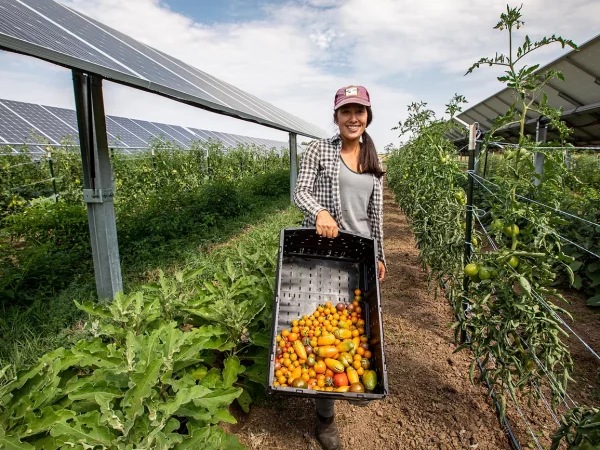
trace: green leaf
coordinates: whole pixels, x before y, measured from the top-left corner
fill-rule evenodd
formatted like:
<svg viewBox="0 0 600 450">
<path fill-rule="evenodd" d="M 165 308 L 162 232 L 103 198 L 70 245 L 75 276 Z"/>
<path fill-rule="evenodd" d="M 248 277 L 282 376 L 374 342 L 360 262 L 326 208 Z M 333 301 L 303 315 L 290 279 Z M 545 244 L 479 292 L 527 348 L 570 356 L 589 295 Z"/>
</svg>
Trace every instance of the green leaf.
<svg viewBox="0 0 600 450">
<path fill-rule="evenodd" d="M 76 416 L 75 412 L 65 409 L 61 409 L 55 410 L 52 406 L 47 406 L 41 411 L 40 415 L 37 415 L 32 412 L 26 414 L 23 421 L 26 426 L 25 431 L 21 433 L 21 437 L 34 435 L 48 430 L 58 423 L 64 423 Z"/>
<path fill-rule="evenodd" d="M 218 424 L 219 422 L 223 422 L 231 424 L 236 424 L 237 420 L 232 416 L 227 408 L 222 408 L 224 409 L 220 409 L 214 413 L 212 418 L 211 421 L 213 424 Z"/>
<path fill-rule="evenodd" d="M 573 272 L 575 272 L 584 264 L 580 261 L 577 261 L 577 260 L 570 263 L 569 266 Z"/>
<path fill-rule="evenodd" d="M 200 398 L 194 399 L 193 402 L 196 405 L 205 407 L 210 411 L 215 411 L 219 408 L 225 406 L 229 406 L 234 400 L 240 396 L 243 391 L 243 388 L 236 388 L 232 387 L 227 389 L 217 389 L 205 396 Z"/>
<path fill-rule="evenodd" d="M 50 431 L 51 436 L 67 438 L 71 442 L 81 443 L 86 445 L 101 446 L 111 449 L 112 441 L 116 436 L 107 428 L 99 424 L 100 420 L 100 413 L 95 412 L 76 417 L 67 423 L 58 423 Z"/>
<path fill-rule="evenodd" d="M 148 367 L 140 368 L 141 372 L 132 373 L 130 384 L 132 387 L 126 392 L 122 402 L 125 412 L 130 420 L 143 413 L 143 402 L 151 393 L 153 387 L 157 384 L 162 364 L 162 360 L 158 359 L 152 362 Z"/>
<path fill-rule="evenodd" d="M 270 348 L 271 344 L 271 337 L 269 331 L 257 331 L 252 333 L 250 339 L 253 344 L 260 347 L 266 348 Z"/>
<path fill-rule="evenodd" d="M 246 368 L 240 364 L 238 357 L 234 355 L 226 359 L 224 363 L 223 378 L 223 383 L 225 388 L 230 387 L 238 380 L 238 376 L 246 370 Z"/>
<path fill-rule="evenodd" d="M 526 278 L 521 275 L 519 275 L 518 280 L 519 284 L 523 289 L 526 292 L 530 295 L 531 295 L 531 286 L 529 282 Z"/>
<path fill-rule="evenodd" d="M 253 381 L 262 385 L 266 388 L 267 384 L 267 375 L 268 369 L 266 360 L 265 361 L 257 362 L 252 365 L 246 369 L 245 375 L 249 380 Z"/>
<path fill-rule="evenodd" d="M 239 442 L 237 436 L 231 434 L 227 434 L 226 437 L 226 444 L 225 446 L 226 450 L 247 450 L 245 446 Z"/>
<path fill-rule="evenodd" d="M 8 450 L 35 450 L 35 447 L 27 443 L 21 442 L 19 438 L 14 436 L 0 435 L 0 448 Z"/>
<path fill-rule="evenodd" d="M 75 304 L 77 308 L 87 313 L 92 316 L 107 318 L 114 318 L 110 311 L 100 304 L 96 304 L 92 302 L 86 302 L 81 304 L 76 301 L 75 300 Z"/>
<path fill-rule="evenodd" d="M 600 306 L 600 294 L 592 297 L 588 298 L 586 303 L 587 305 L 592 307 L 596 307 Z"/>
<path fill-rule="evenodd" d="M 252 402 L 252 398 L 248 391 L 244 389 L 243 391 L 237 399 L 237 401 L 240 406 L 245 413 L 249 413 L 250 409 L 250 406 Z"/>
</svg>

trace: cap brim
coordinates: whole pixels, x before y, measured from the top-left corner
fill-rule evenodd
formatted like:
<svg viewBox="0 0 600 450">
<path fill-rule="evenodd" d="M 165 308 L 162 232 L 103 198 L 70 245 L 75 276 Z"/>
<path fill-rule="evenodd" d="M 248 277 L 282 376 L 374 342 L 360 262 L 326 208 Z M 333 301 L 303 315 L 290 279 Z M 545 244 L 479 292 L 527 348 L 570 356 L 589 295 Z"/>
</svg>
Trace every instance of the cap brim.
<svg viewBox="0 0 600 450">
<path fill-rule="evenodd" d="M 359 98 L 353 97 L 349 97 L 351 98 L 346 98 L 340 101 L 334 108 L 334 110 L 336 110 L 342 106 L 350 104 L 357 104 L 365 106 L 371 106 L 371 104 L 369 101 Z"/>
</svg>

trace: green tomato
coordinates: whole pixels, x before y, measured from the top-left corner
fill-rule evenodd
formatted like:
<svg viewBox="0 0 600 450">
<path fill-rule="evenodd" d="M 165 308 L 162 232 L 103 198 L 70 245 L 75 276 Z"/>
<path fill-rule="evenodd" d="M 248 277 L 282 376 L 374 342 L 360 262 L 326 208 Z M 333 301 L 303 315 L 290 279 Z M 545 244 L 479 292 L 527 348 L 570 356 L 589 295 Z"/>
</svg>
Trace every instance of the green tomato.
<svg viewBox="0 0 600 450">
<path fill-rule="evenodd" d="M 500 219 L 496 219 L 492 222 L 491 227 L 492 229 L 496 230 L 500 230 L 504 228 L 504 222 Z"/>
<path fill-rule="evenodd" d="M 472 277 L 476 276 L 479 272 L 480 269 L 479 268 L 476 264 L 471 263 L 467 265 L 466 264 L 464 271 L 467 276 Z"/>
<path fill-rule="evenodd" d="M 503 231 L 506 236 L 509 237 L 517 236 L 518 235 L 520 231 L 518 226 L 516 224 L 512 224 L 514 225 L 506 226 Z"/>
<path fill-rule="evenodd" d="M 479 270 L 478 275 L 481 280 L 486 280 L 491 278 L 492 273 L 490 269 L 486 267 L 481 267 Z"/>
<path fill-rule="evenodd" d="M 507 262 L 513 268 L 514 268 L 518 267 L 519 263 L 520 263 L 519 258 L 513 255 L 513 256 L 510 257 Z"/>
</svg>

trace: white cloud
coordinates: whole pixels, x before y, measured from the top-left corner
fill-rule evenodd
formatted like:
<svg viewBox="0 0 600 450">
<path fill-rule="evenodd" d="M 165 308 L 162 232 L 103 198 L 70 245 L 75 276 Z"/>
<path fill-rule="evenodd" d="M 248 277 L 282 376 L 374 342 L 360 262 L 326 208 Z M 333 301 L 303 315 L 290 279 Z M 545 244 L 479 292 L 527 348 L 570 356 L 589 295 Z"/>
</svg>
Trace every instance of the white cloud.
<svg viewBox="0 0 600 450">
<path fill-rule="evenodd" d="M 314 124 L 333 132 L 331 113 L 334 92 L 341 86 L 358 83 L 367 86 L 373 97 L 375 120 L 369 130 L 380 147 L 398 138 L 390 128 L 404 118 L 407 104 L 422 99 L 438 111 L 443 111 L 443 105 L 455 92 L 464 93 L 473 104 L 502 88 L 494 78 L 496 73 L 485 68 L 466 78 L 461 77 L 471 63 L 498 50 L 504 50 L 506 35 L 491 29 L 506 6 L 505 0 L 479 0 L 476 5 L 466 0 L 430 0 L 426 2 L 407 0 L 291 0 L 263 6 L 264 17 L 257 20 L 202 24 L 171 10 L 161 0 L 68 0 L 68 5 L 141 41 L 164 51 L 258 96 Z M 286 139 L 285 133 L 215 115 L 128 88 L 107 84 L 106 95 L 107 111 L 114 114 L 282 139 Z M 523 30 L 536 38 L 556 32 L 581 42 L 591 37 L 600 13 L 600 2 L 592 0 L 565 3 L 558 0 L 527 0 L 523 9 L 526 25 Z M 0 94 L 27 101 L 40 96 L 39 102 L 57 104 L 64 94 L 71 102 L 70 84 L 54 83 L 58 76 L 54 73 L 49 84 L 46 76 L 25 75 L 8 78 L 2 66 Z M 542 54 L 546 62 L 561 54 L 557 46 Z"/>
</svg>

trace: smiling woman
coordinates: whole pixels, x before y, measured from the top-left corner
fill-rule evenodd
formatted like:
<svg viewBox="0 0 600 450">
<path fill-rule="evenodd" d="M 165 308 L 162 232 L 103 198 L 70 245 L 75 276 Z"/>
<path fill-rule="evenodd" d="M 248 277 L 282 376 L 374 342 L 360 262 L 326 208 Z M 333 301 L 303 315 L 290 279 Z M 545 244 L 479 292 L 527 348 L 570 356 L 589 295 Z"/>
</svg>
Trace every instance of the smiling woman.
<svg viewBox="0 0 600 450">
<path fill-rule="evenodd" d="M 374 239 L 377 245 L 379 272 L 379 279 L 383 281 L 385 274 L 385 258 L 383 250 L 383 210 L 382 178 L 384 174 L 373 142 L 366 130 L 373 118 L 371 103 L 368 91 L 363 86 L 348 86 L 338 90 L 334 99 L 334 120 L 340 131 L 332 138 L 313 141 L 306 150 L 294 195 L 294 201 L 304 214 L 303 227 L 315 227 L 318 234 L 330 238 L 336 238 L 340 229 L 351 231 Z M 316 399 L 317 419 L 316 438 L 325 450 L 339 449 L 339 433 L 334 420 L 334 401 L 327 399 Z"/>
</svg>

